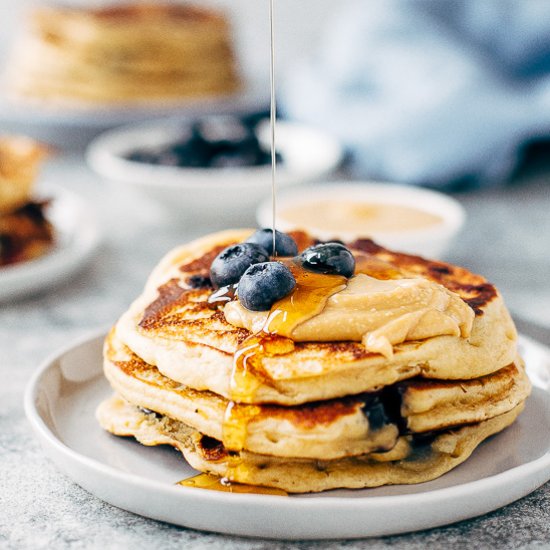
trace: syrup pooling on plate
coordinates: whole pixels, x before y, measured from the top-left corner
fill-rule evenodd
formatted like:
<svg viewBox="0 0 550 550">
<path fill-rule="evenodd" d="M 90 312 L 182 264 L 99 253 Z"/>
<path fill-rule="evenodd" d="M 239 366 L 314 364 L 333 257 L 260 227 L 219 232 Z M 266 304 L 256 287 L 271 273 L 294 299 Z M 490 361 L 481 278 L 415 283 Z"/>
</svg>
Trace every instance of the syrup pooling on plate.
<svg viewBox="0 0 550 550">
<path fill-rule="evenodd" d="M 265 494 L 283 496 L 288 496 L 288 493 L 282 490 L 273 488 L 256 486 L 230 482 L 226 478 L 222 478 L 209 474 L 199 474 L 197 475 L 177 482 L 176 485 L 180 485 L 186 487 L 198 488 L 223 492 L 246 494 Z"/>
</svg>

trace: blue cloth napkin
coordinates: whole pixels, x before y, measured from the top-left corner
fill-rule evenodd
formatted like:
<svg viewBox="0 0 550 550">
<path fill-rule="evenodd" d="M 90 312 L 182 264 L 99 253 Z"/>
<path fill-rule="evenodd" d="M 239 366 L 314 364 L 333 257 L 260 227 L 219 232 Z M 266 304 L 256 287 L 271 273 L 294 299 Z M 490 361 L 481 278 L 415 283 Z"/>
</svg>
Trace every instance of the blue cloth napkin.
<svg viewBox="0 0 550 550">
<path fill-rule="evenodd" d="M 350 151 L 357 175 L 402 182 L 442 187 L 464 182 L 486 184 L 504 181 L 518 161 L 522 144 L 534 138 L 550 135 L 550 0 L 356 0 L 343 4 L 341 11 L 333 20 L 314 56 L 295 65 L 285 77 L 279 94 L 283 115 L 325 128 L 340 138 Z"/>
</svg>

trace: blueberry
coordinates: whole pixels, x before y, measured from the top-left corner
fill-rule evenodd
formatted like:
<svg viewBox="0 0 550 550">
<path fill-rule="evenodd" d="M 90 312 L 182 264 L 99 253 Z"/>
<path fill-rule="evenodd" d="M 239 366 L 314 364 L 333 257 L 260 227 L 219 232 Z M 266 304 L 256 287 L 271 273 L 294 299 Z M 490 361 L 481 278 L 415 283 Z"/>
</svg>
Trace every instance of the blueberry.
<svg viewBox="0 0 550 550">
<path fill-rule="evenodd" d="M 368 396 L 365 404 L 362 409 L 364 414 L 366 415 L 369 422 L 369 430 L 376 431 L 380 429 L 390 422 L 386 413 L 384 402 L 377 396 Z"/>
<path fill-rule="evenodd" d="M 349 278 L 353 275 L 355 267 L 355 260 L 352 254 L 344 245 L 334 242 L 330 242 L 312 246 L 305 250 L 301 255 L 304 267 L 309 270 L 327 274 L 338 274 Z"/>
<path fill-rule="evenodd" d="M 213 287 L 210 279 L 208 276 L 200 274 L 195 274 L 188 277 L 185 282 L 189 287 L 193 289 L 209 288 Z"/>
<path fill-rule="evenodd" d="M 213 261 L 210 268 L 210 277 L 213 284 L 216 288 L 237 283 L 243 274 L 251 265 L 267 261 L 269 260 L 269 253 L 258 244 L 248 243 L 241 243 L 229 247 L 223 250 Z"/>
<path fill-rule="evenodd" d="M 275 232 L 276 240 L 276 255 L 281 256 L 294 256 L 298 254 L 298 249 L 296 243 L 293 238 L 286 234 L 276 230 Z M 257 231 L 248 238 L 246 242 L 258 244 L 264 248 L 271 255 L 273 255 L 273 233 L 272 229 L 264 228 Z"/>
<path fill-rule="evenodd" d="M 250 310 L 257 311 L 266 311 L 270 309 L 274 302 L 281 299 L 290 293 L 294 289 L 296 282 L 292 274 L 288 268 L 279 262 L 267 262 L 256 264 L 248 268 L 239 282 L 237 292 L 239 300 L 244 307 Z"/>
</svg>

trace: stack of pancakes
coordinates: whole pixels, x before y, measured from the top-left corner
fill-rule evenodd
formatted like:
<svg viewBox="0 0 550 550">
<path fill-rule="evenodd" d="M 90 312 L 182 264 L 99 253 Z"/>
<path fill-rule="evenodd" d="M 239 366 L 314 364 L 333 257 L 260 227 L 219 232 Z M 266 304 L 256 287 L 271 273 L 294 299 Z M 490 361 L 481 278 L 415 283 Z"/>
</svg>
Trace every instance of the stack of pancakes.
<svg viewBox="0 0 550 550">
<path fill-rule="evenodd" d="M 101 426 L 115 435 L 132 436 L 145 445 L 169 444 L 180 450 L 193 468 L 237 482 L 276 488 L 291 492 L 311 492 L 339 488 L 360 488 L 392 484 L 417 483 L 436 478 L 467 459 L 480 442 L 511 424 L 521 411 L 531 388 L 521 360 L 517 355 L 515 328 L 498 291 L 482 277 L 462 268 L 386 250 L 366 238 L 347 245 L 352 252 L 375 265 L 391 266 L 390 271 L 372 269 L 372 277 L 424 278 L 458 295 L 473 310 L 473 324 L 468 337 L 450 334 L 394 343 L 392 355 L 369 352 L 361 342 L 305 341 L 272 351 L 269 347 L 279 341 L 266 340 L 244 370 L 237 358 L 250 351 L 251 332 L 228 323 L 222 308 L 207 302 L 213 292 L 208 275 L 210 263 L 228 245 L 245 240 L 251 231 L 240 230 L 214 234 L 181 247 L 168 254 L 150 276 L 143 293 L 117 323 L 105 341 L 104 371 L 116 394 L 100 405 L 97 413 Z M 292 233 L 301 251 L 315 241 L 303 233 Z"/>
<path fill-rule="evenodd" d="M 228 22 L 222 14 L 197 7 L 151 2 L 138 2 L 96 9 L 82 9 L 66 7 L 40 7 L 32 12 L 28 28 L 14 50 L 6 82 L 15 95 L 49 99 L 69 99 L 89 101 L 108 102 L 175 98 L 232 93 L 239 87 Z"/>
<path fill-rule="evenodd" d="M 34 184 L 41 162 L 48 153 L 47 148 L 31 139 L 23 136 L 5 136 L 0 136 L 0 266 L 33 259 L 45 253 L 52 245 L 54 238 L 54 228 L 43 213 L 48 201 L 35 201 L 32 196 Z"/>
</svg>

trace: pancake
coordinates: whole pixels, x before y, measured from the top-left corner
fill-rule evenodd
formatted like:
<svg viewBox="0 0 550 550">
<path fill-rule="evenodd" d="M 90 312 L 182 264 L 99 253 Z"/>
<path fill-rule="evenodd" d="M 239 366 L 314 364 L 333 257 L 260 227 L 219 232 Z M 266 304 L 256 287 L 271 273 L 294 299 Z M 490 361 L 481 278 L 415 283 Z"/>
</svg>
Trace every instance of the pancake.
<svg viewBox="0 0 550 550">
<path fill-rule="evenodd" d="M 483 421 L 508 412 L 526 399 L 531 392 L 531 385 L 524 368 L 523 361 L 518 357 L 515 362 L 493 373 L 473 380 L 455 381 L 440 381 L 416 379 L 401 383 L 397 389 L 401 399 L 400 413 L 408 430 L 416 433 L 440 430 L 455 426 Z"/>
<path fill-rule="evenodd" d="M 297 407 L 239 405 L 232 403 L 212 392 L 206 391 L 199 392 L 173 381 L 159 373 L 157 369 L 145 363 L 117 341 L 112 331 L 105 343 L 104 372 L 114 390 L 131 403 L 176 419 L 213 438 L 224 441 L 232 448 L 238 450 L 244 447 L 255 452 L 285 457 L 332 458 L 362 454 L 377 450 L 388 450 L 394 447 L 398 436 L 398 427 L 385 419 L 381 403 L 376 396 L 364 396 L 360 398 L 344 398 L 337 401 L 319 402 Z"/>
<path fill-rule="evenodd" d="M 103 428 L 116 435 L 133 437 L 146 446 L 170 445 L 179 450 L 192 467 L 200 471 L 227 478 L 234 482 L 277 488 L 292 493 L 315 492 L 338 488 L 362 488 L 393 484 L 409 484 L 425 482 L 436 478 L 465 461 L 482 441 L 506 428 L 514 421 L 523 408 L 523 402 L 509 412 L 482 422 L 435 434 L 430 438 L 416 439 L 412 437 L 401 438 L 395 448 L 387 453 L 373 453 L 356 457 L 333 460 L 290 459 L 257 454 L 244 451 L 240 453 L 228 453 L 220 442 L 203 435 L 182 423 L 169 418 L 143 412 L 116 395 L 101 404 L 98 410 L 98 419 Z"/>
<path fill-rule="evenodd" d="M 21 208 L 31 201 L 33 189 L 41 162 L 48 154 L 48 148 L 28 137 L 12 135 L 0 135 L 0 216 L 12 213 Z"/>
<path fill-rule="evenodd" d="M 364 238 L 346 245 L 355 257 L 354 277 L 323 275 L 306 270 L 300 260 L 280 259 L 297 281 L 290 295 L 274 303 L 269 312 L 247 311 L 228 288 L 215 292 L 209 276 L 211 262 L 227 246 L 244 241 L 250 234 L 250 229 L 217 233 L 175 249 L 162 260 L 150 276 L 142 294 L 121 317 L 105 341 L 104 372 L 116 394 L 98 407 L 97 416 L 102 427 L 115 435 L 132 436 L 146 446 L 168 444 L 180 450 L 190 465 L 202 472 L 237 482 L 296 492 L 313 492 L 339 488 L 361 488 L 392 484 L 419 483 L 434 479 L 464 461 L 483 440 L 514 422 L 531 390 L 521 357 L 517 356 L 515 328 L 497 289 L 480 276 L 456 266 L 387 250 Z M 316 242 L 304 232 L 292 233 L 300 251 Z"/>
<path fill-rule="evenodd" d="M 245 449 L 257 453 L 283 457 L 333 459 L 392 449 L 398 439 L 398 427 L 413 432 L 426 432 L 486 420 L 512 410 L 529 395 L 530 385 L 520 360 L 492 374 L 474 380 L 439 382 L 414 379 L 377 393 L 360 395 L 290 407 L 267 405 L 237 405 L 209 391 L 196 391 L 171 380 L 136 356 L 117 339 L 112 330 L 105 343 L 104 372 L 114 390 L 128 402 L 179 421 L 207 436 L 222 441 L 233 450 Z"/>
<path fill-rule="evenodd" d="M 165 376 L 200 391 L 207 390 L 242 402 L 293 405 L 374 391 L 417 376 L 441 380 L 464 380 L 478 378 L 499 370 L 512 363 L 516 357 L 516 330 L 498 290 L 482 277 L 459 267 L 387 250 L 366 239 L 348 244 L 354 255 L 368 258 L 375 277 L 386 278 L 385 269 L 394 278 L 422 277 L 439 284 L 460 297 L 475 313 L 469 337 L 445 335 L 399 343 L 393 346 L 393 357 L 370 352 L 359 342 L 296 342 L 292 350 L 286 353 L 263 357 L 256 388 L 236 398 L 231 391 L 231 380 L 234 364 L 234 353 L 251 332 L 228 323 L 222 311 L 210 308 L 206 300 L 213 290 L 209 287 L 208 272 L 211 261 L 225 246 L 245 239 L 252 230 L 234 230 L 214 234 L 175 249 L 164 258 L 150 276 L 143 293 L 117 323 L 117 335 L 125 345 L 146 362 L 157 367 Z M 302 233 L 293 233 L 301 250 L 314 242 L 310 237 Z"/>
<path fill-rule="evenodd" d="M 129 2 L 118 6 L 89 9 L 54 6 L 35 8 L 31 13 L 27 27 L 16 46 L 10 60 L 6 79 L 8 88 L 14 95 L 51 100 L 69 100 L 110 103 L 159 99 L 173 99 L 207 95 L 220 95 L 232 93 L 240 87 L 231 40 L 231 32 L 226 17 L 216 11 L 188 5 L 183 6 L 162 2 Z"/>
<path fill-rule="evenodd" d="M 54 229 L 45 214 L 50 201 L 41 199 L 33 200 L 33 187 L 41 162 L 50 153 L 46 147 L 30 138 L 12 135 L 0 136 L 0 266 L 13 264 L 35 259 L 47 252 L 51 248 L 54 241 Z"/>
</svg>

